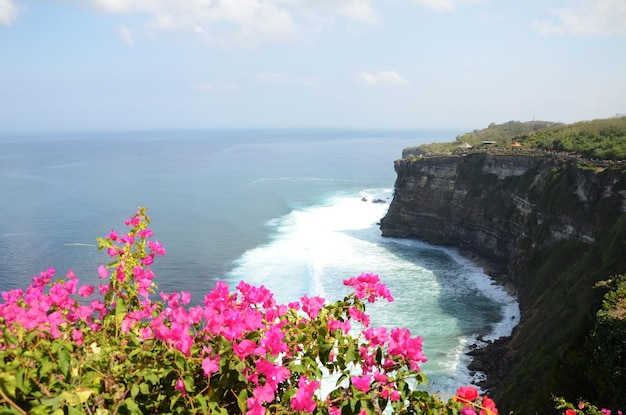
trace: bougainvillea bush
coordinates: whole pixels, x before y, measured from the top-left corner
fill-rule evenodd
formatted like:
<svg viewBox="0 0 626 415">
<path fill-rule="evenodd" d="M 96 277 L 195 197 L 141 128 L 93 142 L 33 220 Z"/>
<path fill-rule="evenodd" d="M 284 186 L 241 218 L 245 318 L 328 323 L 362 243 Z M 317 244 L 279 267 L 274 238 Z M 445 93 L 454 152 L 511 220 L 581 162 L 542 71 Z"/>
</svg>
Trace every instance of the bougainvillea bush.
<svg viewBox="0 0 626 415">
<path fill-rule="evenodd" d="M 222 281 L 197 305 L 191 306 L 189 292 L 158 293 L 151 266 L 156 257 L 166 254 L 164 247 L 154 240 L 145 207 L 126 222 L 127 233 L 112 232 L 98 240 L 100 249 L 106 251 L 112 262 L 97 269 L 101 285 L 83 285 L 71 270 L 64 278 L 57 278 L 52 268 L 35 276 L 30 287 L 3 292 L 0 307 L 0 413 L 28 414 L 164 414 L 169 413 L 200 414 L 375 414 L 379 413 L 497 415 L 495 403 L 471 386 L 460 387 L 454 397 L 429 393 L 420 365 L 427 360 L 422 351 L 422 339 L 401 328 L 372 327 L 364 305 L 379 300 L 393 301 L 391 294 L 376 275 L 364 274 L 343 281 L 350 292 L 343 300 L 330 303 L 319 297 L 304 296 L 291 304 L 277 304 L 270 290 L 240 282 L 233 293 Z"/>
</svg>

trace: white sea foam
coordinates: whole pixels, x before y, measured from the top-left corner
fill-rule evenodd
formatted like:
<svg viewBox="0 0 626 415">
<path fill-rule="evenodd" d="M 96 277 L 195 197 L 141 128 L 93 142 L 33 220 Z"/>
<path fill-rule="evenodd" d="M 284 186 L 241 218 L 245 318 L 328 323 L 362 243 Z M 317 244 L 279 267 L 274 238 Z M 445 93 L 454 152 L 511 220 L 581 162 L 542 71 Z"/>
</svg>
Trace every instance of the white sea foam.
<svg viewBox="0 0 626 415">
<path fill-rule="evenodd" d="M 355 195 L 339 195 L 328 199 L 326 203 L 294 211 L 282 217 L 269 221 L 271 242 L 247 251 L 227 277 L 234 284 L 242 279 L 257 285 L 264 285 L 274 292 L 278 301 L 284 303 L 295 300 L 304 294 L 322 296 L 331 300 L 342 298 L 348 291 L 342 284 L 343 279 L 365 272 L 377 273 L 389 287 L 396 300 L 390 304 L 375 304 L 368 307 L 374 324 L 390 327 L 408 327 L 414 335 L 424 336 L 424 348 L 429 361 L 423 368 L 431 380 L 430 387 L 433 391 L 451 393 L 460 385 L 472 382 L 467 366 L 471 360 L 466 354 L 469 345 L 476 342 L 478 332 L 486 340 L 508 335 L 519 320 L 519 309 L 516 301 L 477 267 L 454 250 L 436 247 L 414 240 L 382 238 L 376 224 L 385 215 L 388 203 L 373 203 L 374 199 L 389 200 L 392 191 L 374 189 Z M 477 321 L 473 311 L 476 304 L 468 303 L 465 309 L 453 311 L 448 309 L 452 302 L 473 301 L 478 302 L 492 302 L 491 307 L 499 311 L 500 317 L 489 315 L 490 321 Z M 474 320 L 462 322 L 458 314 Z"/>
</svg>

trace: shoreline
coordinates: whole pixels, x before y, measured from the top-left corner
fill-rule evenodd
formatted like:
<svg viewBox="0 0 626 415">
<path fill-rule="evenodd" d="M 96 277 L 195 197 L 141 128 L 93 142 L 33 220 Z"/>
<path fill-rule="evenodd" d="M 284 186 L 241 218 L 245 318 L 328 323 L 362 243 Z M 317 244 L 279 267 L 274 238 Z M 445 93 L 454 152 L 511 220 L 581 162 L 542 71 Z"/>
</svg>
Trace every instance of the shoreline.
<svg viewBox="0 0 626 415">
<path fill-rule="evenodd" d="M 511 297 L 515 299 L 519 311 L 517 323 L 513 326 L 510 334 L 493 340 L 486 339 L 482 336 L 478 336 L 475 343 L 468 344 L 465 354 L 471 358 L 471 362 L 466 366 L 474 380 L 471 383 L 492 395 L 497 389 L 501 379 L 505 377 L 513 364 L 514 360 L 511 355 L 510 343 L 516 330 L 520 327 L 522 318 L 517 295 L 517 289 L 511 281 L 509 276 L 495 263 L 484 258 L 471 251 L 460 251 L 461 255 L 478 267 L 482 268 L 484 272 L 495 284 L 499 286 Z"/>
</svg>

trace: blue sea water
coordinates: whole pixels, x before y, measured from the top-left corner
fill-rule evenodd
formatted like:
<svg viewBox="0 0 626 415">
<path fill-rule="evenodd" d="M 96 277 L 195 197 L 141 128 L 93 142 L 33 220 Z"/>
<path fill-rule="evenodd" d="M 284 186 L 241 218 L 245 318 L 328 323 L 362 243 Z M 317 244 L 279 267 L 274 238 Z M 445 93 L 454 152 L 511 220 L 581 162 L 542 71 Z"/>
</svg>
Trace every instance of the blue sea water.
<svg viewBox="0 0 626 415">
<path fill-rule="evenodd" d="M 391 202 L 395 177 L 393 161 L 400 157 L 403 148 L 429 142 L 450 140 L 456 132 L 333 130 L 216 130 L 196 131 L 14 135 L 0 135 L 0 291 L 28 285 L 33 275 L 53 265 L 61 276 L 71 269 L 85 282 L 97 281 L 97 267 L 108 260 L 105 253 L 97 251 L 95 239 L 113 229 L 124 230 L 123 221 L 140 206 L 148 206 L 156 239 L 165 245 L 168 254 L 155 263 L 156 282 L 162 291 L 186 290 L 198 303 L 219 279 L 234 287 L 240 279 L 272 289 L 281 303 L 299 299 L 303 294 L 320 295 L 333 301 L 348 293 L 341 280 L 364 272 L 377 273 L 390 289 L 396 301 L 369 307 L 374 325 L 409 328 L 414 335 L 422 335 L 428 361 L 423 368 L 434 391 L 451 392 L 472 380 L 465 366 L 470 362 L 463 352 L 479 335 L 487 339 L 509 334 L 519 317 L 518 304 L 480 270 L 453 250 L 430 246 L 420 241 L 382 238 L 377 224 Z M 376 198 L 387 203 L 371 203 Z"/>
</svg>

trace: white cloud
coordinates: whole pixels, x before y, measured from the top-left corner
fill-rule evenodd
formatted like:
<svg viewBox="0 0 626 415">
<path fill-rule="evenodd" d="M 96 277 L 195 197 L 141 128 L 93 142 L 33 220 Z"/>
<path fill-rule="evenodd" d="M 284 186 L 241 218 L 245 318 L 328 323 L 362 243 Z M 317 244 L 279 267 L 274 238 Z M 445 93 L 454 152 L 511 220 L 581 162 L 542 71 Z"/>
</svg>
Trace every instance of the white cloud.
<svg viewBox="0 0 626 415">
<path fill-rule="evenodd" d="M 17 18 L 18 12 L 18 7 L 10 0 L 0 0 L 0 25 L 10 26 L 14 23 Z"/>
<path fill-rule="evenodd" d="M 626 1 L 622 0 L 580 0 L 576 6 L 552 10 L 552 13 L 557 16 L 557 21 L 537 20 L 533 24 L 541 33 L 550 34 L 603 35 L 626 34 Z"/>
<path fill-rule="evenodd" d="M 399 86 L 407 85 L 410 83 L 400 76 L 398 72 L 391 70 L 384 70 L 375 74 L 367 72 L 363 72 L 359 74 L 359 78 L 365 85 L 370 86 L 384 85 Z"/>
<path fill-rule="evenodd" d="M 118 27 L 117 33 L 121 40 L 126 44 L 130 46 L 134 44 L 133 40 L 132 35 L 130 31 L 126 25 L 122 24 Z"/>
<path fill-rule="evenodd" d="M 101 12 L 131 16 L 138 22 L 137 26 L 132 28 L 135 33 L 180 31 L 197 34 L 209 42 L 224 46 L 231 44 L 252 44 L 266 40 L 275 41 L 290 41 L 296 34 L 296 26 L 289 12 L 279 4 L 281 0 L 118 0 L 85 0 L 85 4 Z"/>
<path fill-rule="evenodd" d="M 135 24 L 128 27 L 136 41 L 139 36 L 165 32 L 186 32 L 200 36 L 208 43 L 222 47 L 239 46 L 249 46 L 264 42 L 291 42 L 301 38 L 305 32 L 338 24 L 354 22 L 367 24 L 376 23 L 377 19 L 372 4 L 374 0 L 64 0 L 105 13 L 123 15 L 131 17 Z M 14 0 L 0 0 L 4 2 Z"/>
<path fill-rule="evenodd" d="M 451 11 L 456 9 L 460 5 L 464 3 L 483 3 L 485 0 L 414 0 L 415 3 L 422 6 L 426 8 L 442 11 Z"/>
<path fill-rule="evenodd" d="M 341 19 L 362 23 L 374 23 L 378 21 L 372 6 L 372 0 L 274 0 L 281 4 L 295 16 L 301 16 L 318 27 L 321 23 L 326 26 L 334 25 Z"/>
</svg>

